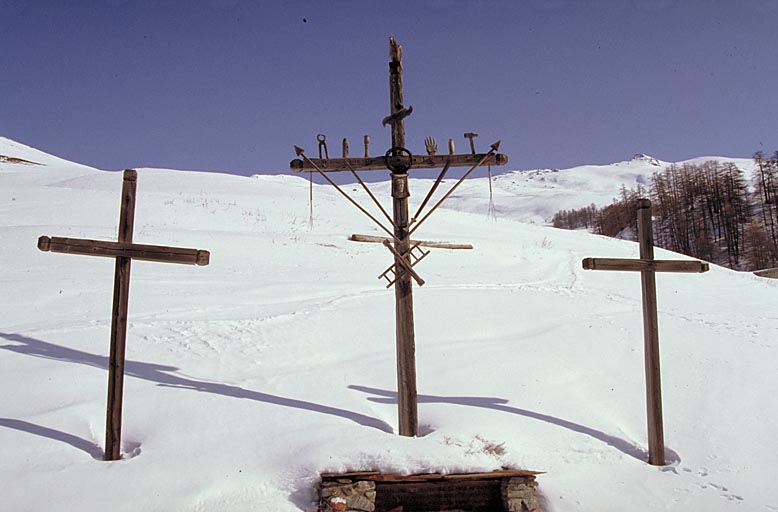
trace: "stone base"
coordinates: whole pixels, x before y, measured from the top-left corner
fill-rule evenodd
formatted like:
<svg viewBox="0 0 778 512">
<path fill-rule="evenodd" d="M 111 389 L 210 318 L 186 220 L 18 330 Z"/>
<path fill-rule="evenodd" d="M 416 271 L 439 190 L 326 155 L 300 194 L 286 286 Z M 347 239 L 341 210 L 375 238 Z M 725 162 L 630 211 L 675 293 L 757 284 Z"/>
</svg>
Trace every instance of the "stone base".
<svg viewBox="0 0 778 512">
<path fill-rule="evenodd" d="M 507 470 L 487 473 L 444 475 L 435 474 L 403 476 L 381 474 L 377 472 L 367 472 L 336 474 L 323 474 L 319 489 L 319 512 L 421 512 L 458 510 L 464 512 L 542 512 L 535 478 L 536 472 L 517 470 Z"/>
</svg>

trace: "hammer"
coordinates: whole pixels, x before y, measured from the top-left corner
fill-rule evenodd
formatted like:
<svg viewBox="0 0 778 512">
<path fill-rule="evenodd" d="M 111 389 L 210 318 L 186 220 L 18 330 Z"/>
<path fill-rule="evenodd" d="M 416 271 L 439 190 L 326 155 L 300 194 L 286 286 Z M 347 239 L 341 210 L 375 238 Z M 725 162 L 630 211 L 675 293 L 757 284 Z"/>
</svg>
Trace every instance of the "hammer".
<svg viewBox="0 0 778 512">
<path fill-rule="evenodd" d="M 464 134 L 465 138 L 469 139 L 472 154 L 476 154 L 476 152 L 474 146 L 473 138 L 477 137 L 479 135 L 476 133 L 469 132 Z"/>
</svg>

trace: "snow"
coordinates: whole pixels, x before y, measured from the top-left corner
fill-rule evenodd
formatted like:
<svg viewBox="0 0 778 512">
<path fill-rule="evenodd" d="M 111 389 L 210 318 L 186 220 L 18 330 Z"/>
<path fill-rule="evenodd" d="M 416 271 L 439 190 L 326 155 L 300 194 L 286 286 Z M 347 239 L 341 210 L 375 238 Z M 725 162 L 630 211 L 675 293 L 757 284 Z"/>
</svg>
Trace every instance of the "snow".
<svg viewBox="0 0 778 512">
<path fill-rule="evenodd" d="M 212 262 L 207 268 L 134 261 L 131 284 L 123 431 L 124 460 L 102 462 L 113 263 L 108 259 L 39 252 L 35 242 L 40 235 L 115 239 L 122 175 L 71 163 L 1 138 L 0 154 L 34 161 L 43 165 L 0 163 L 0 387 L 0 487 L 5 511 L 175 511 L 315 510 L 314 486 L 321 471 L 374 470 L 399 473 L 479 471 L 510 467 L 546 471 L 537 478 L 550 510 L 778 510 L 778 489 L 771 482 L 778 458 L 775 440 L 778 412 L 771 404 L 778 389 L 778 320 L 772 308 L 778 298 L 777 282 L 717 267 L 703 275 L 661 275 L 657 278 L 668 467 L 647 465 L 639 277 L 632 273 L 582 271 L 583 257 L 637 257 L 637 244 L 542 226 L 557 209 L 611 201 L 621 186 L 659 169 L 647 159 L 557 171 L 512 172 L 494 177 L 498 221 L 487 217 L 488 189 L 485 179 L 468 181 L 418 232 L 418 238 L 473 243 L 474 251 L 434 250 L 416 269 L 428 283 L 414 292 L 421 437 L 397 436 L 393 295 L 376 277 L 392 262 L 382 245 L 348 242 L 350 233 L 382 234 L 331 188 L 315 185 L 314 227 L 308 225 L 308 183 L 298 176 L 238 176 L 139 168 L 135 242 L 210 249 Z M 411 179 L 412 211 L 422 201 L 430 179 Z M 370 184 L 378 197 L 388 198 L 388 183 Z M 363 203 L 367 195 L 355 185 L 345 188 Z M 682 257 L 657 249 L 658 258 Z"/>
</svg>

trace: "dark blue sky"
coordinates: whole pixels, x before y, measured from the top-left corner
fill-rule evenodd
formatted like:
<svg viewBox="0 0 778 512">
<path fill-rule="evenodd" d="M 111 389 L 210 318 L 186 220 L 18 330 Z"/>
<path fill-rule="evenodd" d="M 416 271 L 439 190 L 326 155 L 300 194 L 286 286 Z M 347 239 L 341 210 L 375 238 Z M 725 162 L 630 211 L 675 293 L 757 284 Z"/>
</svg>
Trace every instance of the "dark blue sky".
<svg viewBox="0 0 778 512">
<path fill-rule="evenodd" d="M 240 174 L 287 173 L 295 143 L 316 154 L 316 133 L 327 133 L 331 154 L 340 154 L 340 139 L 349 137 L 353 154 L 361 152 L 362 135 L 371 134 L 373 155 L 389 148 L 390 132 L 379 123 L 388 112 L 388 36 L 393 32 L 404 49 L 405 101 L 415 109 L 406 122 L 408 147 L 422 153 L 424 136 L 433 135 L 443 148 L 448 137 L 456 138 L 458 152 L 468 151 L 463 132 L 478 132 L 477 146 L 483 150 L 500 138 L 511 170 L 621 161 L 640 151 L 670 161 L 706 155 L 749 157 L 755 150 L 775 151 L 778 141 L 778 0 L 654 0 L 378 1 L 118 0 L 0 0 L 0 134 L 66 158 L 105 169 L 147 166 L 218 171 Z"/>
</svg>

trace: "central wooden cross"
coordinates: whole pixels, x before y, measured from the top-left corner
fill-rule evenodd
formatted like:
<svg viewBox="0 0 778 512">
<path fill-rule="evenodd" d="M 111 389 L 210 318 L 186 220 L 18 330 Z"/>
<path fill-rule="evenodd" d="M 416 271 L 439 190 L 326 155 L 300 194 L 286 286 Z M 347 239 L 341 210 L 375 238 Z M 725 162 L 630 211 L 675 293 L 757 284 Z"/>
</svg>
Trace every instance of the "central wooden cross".
<svg viewBox="0 0 778 512">
<path fill-rule="evenodd" d="M 404 119 L 412 113 L 413 107 L 404 107 L 402 77 L 402 49 L 391 35 L 389 68 L 390 96 L 390 115 L 383 119 L 382 124 L 391 126 L 391 147 L 383 156 L 371 157 L 368 151 L 369 137 L 365 137 L 365 157 L 348 157 L 348 142 L 344 138 L 342 158 L 329 158 L 323 134 L 319 136 L 319 159 L 313 159 L 306 156 L 302 148 L 295 146 L 295 151 L 299 159 L 291 160 L 290 167 L 295 172 L 317 172 L 349 201 L 378 225 L 390 237 L 383 243 L 394 257 L 394 264 L 382 275 L 395 289 L 396 311 L 396 342 L 399 420 L 399 434 L 405 436 L 418 436 L 418 423 L 412 283 L 414 279 L 420 286 L 425 283 L 412 267 L 428 254 L 419 249 L 421 242 L 411 240 L 410 236 L 451 194 L 473 170 L 482 165 L 505 165 L 508 157 L 498 153 L 499 141 L 492 145 L 487 153 L 476 153 L 472 139 L 476 134 L 464 134 L 471 142 L 471 154 L 454 154 L 453 141 L 449 141 L 449 154 L 437 155 L 437 145 L 431 137 L 425 141 L 427 155 L 414 155 L 406 148 Z M 414 217 L 409 216 L 408 170 L 424 168 L 443 168 Z M 355 172 L 387 169 L 391 172 L 393 212 L 391 218 Z M 333 172 L 351 172 L 390 224 L 386 226 L 341 189 L 327 174 Z M 450 167 L 469 167 L 469 169 L 447 193 L 422 217 L 422 212 Z"/>
<path fill-rule="evenodd" d="M 120 217 L 117 242 L 83 239 L 41 236 L 38 241 L 38 247 L 41 251 L 94 256 L 111 257 L 116 259 L 113 297 L 109 363 L 109 375 L 106 420 L 106 442 L 104 458 L 108 461 L 120 459 L 123 391 L 131 262 L 133 259 L 204 266 L 209 264 L 210 253 L 204 250 L 140 244 L 134 244 L 132 240 L 133 236 L 137 175 L 136 170 L 125 170 L 123 176 Z"/>
</svg>

